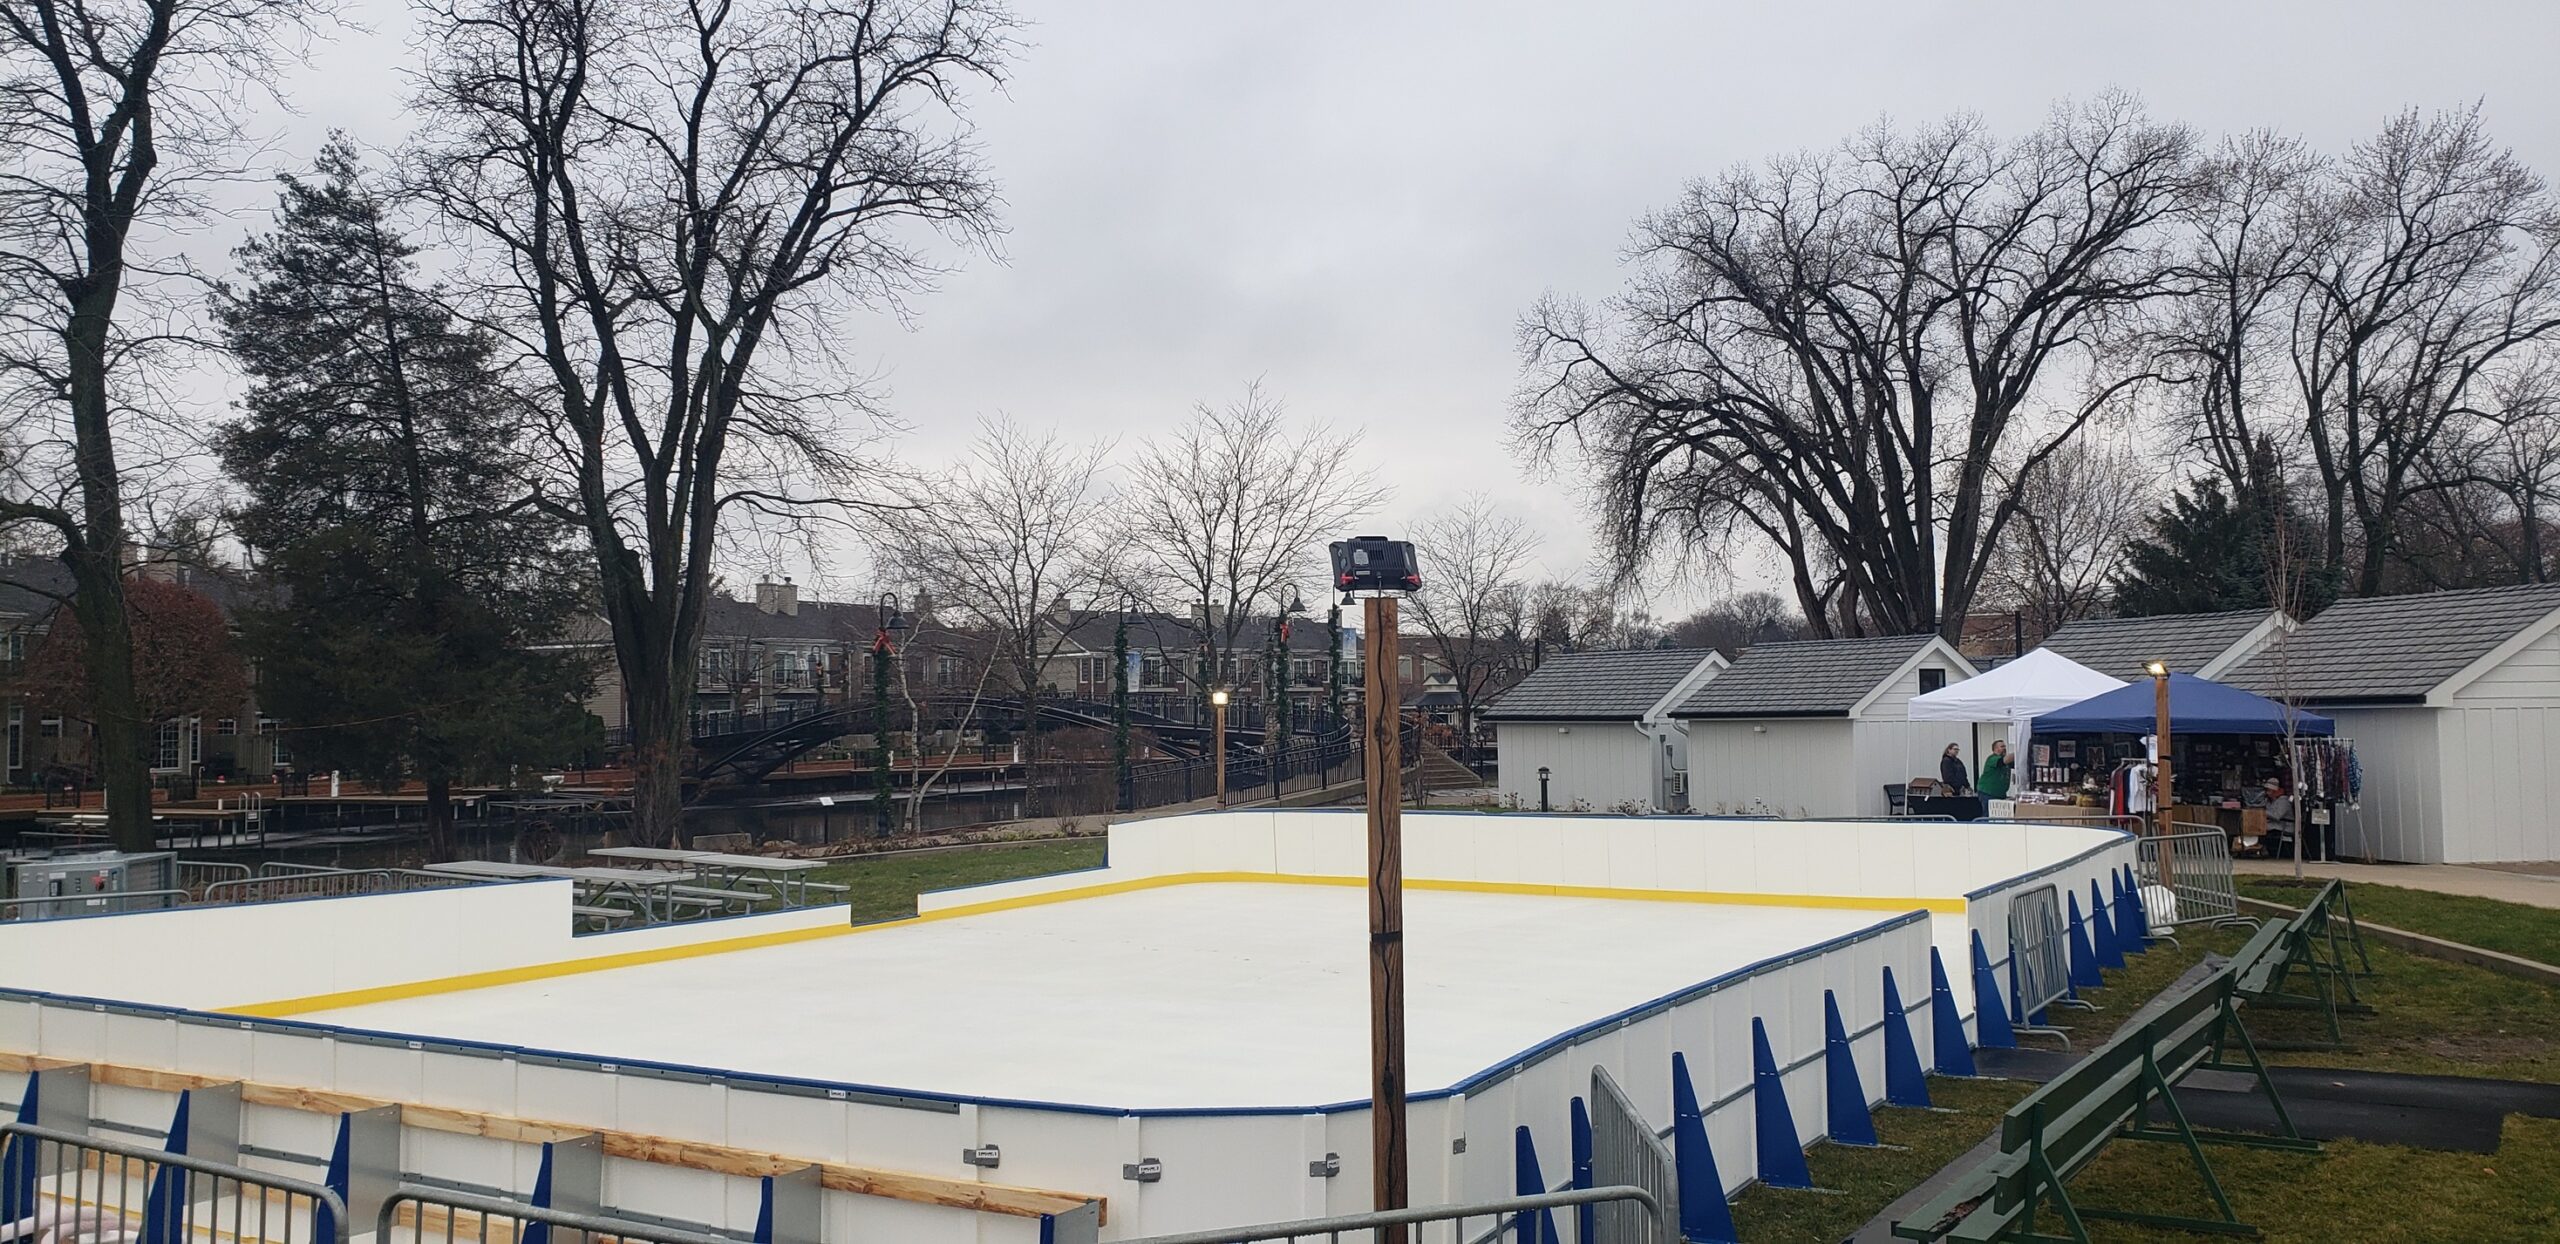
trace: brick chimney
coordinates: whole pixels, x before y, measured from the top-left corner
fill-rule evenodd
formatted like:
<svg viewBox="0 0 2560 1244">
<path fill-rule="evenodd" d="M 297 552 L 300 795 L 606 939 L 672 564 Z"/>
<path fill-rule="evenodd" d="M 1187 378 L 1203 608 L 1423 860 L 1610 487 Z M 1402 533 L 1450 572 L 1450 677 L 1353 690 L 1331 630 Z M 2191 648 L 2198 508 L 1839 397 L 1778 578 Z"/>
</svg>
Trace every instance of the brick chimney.
<svg viewBox="0 0 2560 1244">
<path fill-rule="evenodd" d="M 780 582 L 760 581 L 755 586 L 755 605 L 760 611 L 769 615 L 797 616 L 799 605 L 796 585 L 786 575 Z"/>
</svg>

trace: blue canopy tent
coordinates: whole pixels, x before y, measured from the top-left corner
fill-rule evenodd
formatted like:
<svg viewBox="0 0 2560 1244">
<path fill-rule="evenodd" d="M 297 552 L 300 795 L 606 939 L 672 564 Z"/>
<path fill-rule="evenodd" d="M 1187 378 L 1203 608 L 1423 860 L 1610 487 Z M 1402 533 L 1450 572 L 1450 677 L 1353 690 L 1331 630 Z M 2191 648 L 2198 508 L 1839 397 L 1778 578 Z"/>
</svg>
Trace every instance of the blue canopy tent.
<svg viewBox="0 0 2560 1244">
<path fill-rule="evenodd" d="M 2307 711 L 2287 709 L 2278 702 L 2232 687 L 2188 674 L 2169 674 L 2171 728 L 2174 734 L 2248 734 L 2326 736 L 2334 734 L 2333 720 Z M 2037 734 L 2150 734 L 2155 730 L 2156 688 L 2151 680 L 2144 679 L 2035 718 L 2033 729 Z"/>
</svg>

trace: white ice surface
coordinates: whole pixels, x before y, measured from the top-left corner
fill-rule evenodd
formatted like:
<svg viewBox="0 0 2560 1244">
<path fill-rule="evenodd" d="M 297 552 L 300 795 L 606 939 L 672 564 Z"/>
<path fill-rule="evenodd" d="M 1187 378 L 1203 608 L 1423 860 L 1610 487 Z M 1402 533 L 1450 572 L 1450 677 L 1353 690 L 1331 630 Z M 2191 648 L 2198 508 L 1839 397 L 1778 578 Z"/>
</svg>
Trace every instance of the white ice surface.
<svg viewBox="0 0 2560 1244">
<path fill-rule="evenodd" d="M 1200 883 L 1047 904 L 762 948 L 319 1012 L 297 1018 L 361 1028 L 909 1090 L 1122 1108 L 1307 1106 L 1368 1096 L 1366 891 L 1354 886 Z M 1450 1085 L 1570 1029 L 1740 967 L 1888 919 L 1879 912 L 1410 890 L 1406 900 L 1409 1082 L 1416 1091 Z"/>
</svg>

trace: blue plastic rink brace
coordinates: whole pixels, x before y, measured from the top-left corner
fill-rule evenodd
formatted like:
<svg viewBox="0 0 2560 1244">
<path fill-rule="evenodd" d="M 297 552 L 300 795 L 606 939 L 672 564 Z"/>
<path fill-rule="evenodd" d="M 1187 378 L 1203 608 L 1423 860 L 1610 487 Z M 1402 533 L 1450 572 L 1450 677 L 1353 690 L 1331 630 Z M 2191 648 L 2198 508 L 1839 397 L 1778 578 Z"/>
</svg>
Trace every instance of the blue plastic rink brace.
<svg viewBox="0 0 2560 1244">
<path fill-rule="evenodd" d="M 1826 1038 L 1825 1043 L 1827 1130 L 1833 1143 L 1871 1147 L 1879 1144 L 1855 1060 L 1854 1051 L 1833 991 L 1824 990 Z"/>
<path fill-rule="evenodd" d="M 1809 1188 L 1813 1186 L 1803 1150 L 1763 1021 L 1755 1015 L 1752 1025 L 1754 1072 L 1753 1092 L 1758 1178 L 1766 1185 L 1783 1188 Z"/>
<path fill-rule="evenodd" d="M 2108 905 L 2103 899 L 2096 878 L 2090 880 L 2090 916 L 2093 929 L 2092 948 L 2098 965 L 2102 968 L 2122 970 L 2125 966 L 2122 943 L 2114 928 Z"/>
<path fill-rule="evenodd" d="M 1925 1075 L 1891 966 L 1882 968 L 1882 982 L 1885 1010 L 1885 1077 L 1887 1102 L 1895 1106 L 1925 1108 L 1932 1106 Z"/>
<path fill-rule="evenodd" d="M 2016 1048 L 2017 1042 L 1998 979 L 1991 967 L 1979 929 L 1971 933 L 1970 951 L 1976 1010 L 1977 1045 L 1984 1048 Z"/>
<path fill-rule="evenodd" d="M 1734 1244 L 1738 1235 L 1704 1125 L 1703 1117 L 1684 1054 L 1672 1054 L 1673 1126 L 1674 1165 L 1679 1186 L 1681 1221 L 1678 1225 L 1681 1239 L 1692 1244 Z"/>
<path fill-rule="evenodd" d="M 1930 950 L 1932 995 L 1931 1006 L 1935 1070 L 1940 1074 L 1970 1077 L 1978 1074 L 1939 950 L 1933 945 Z"/>
</svg>

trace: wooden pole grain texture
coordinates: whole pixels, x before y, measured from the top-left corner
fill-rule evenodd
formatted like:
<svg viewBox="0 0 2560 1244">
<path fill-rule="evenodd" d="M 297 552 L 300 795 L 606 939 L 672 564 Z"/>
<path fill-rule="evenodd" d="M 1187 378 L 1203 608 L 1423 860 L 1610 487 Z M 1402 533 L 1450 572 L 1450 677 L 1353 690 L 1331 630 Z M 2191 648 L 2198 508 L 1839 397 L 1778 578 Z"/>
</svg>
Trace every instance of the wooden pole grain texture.
<svg viewBox="0 0 2560 1244">
<path fill-rule="evenodd" d="M 2156 782 L 2154 824 L 2155 833 L 2165 836 L 2174 832 L 2172 809 L 2172 726 L 2169 678 L 2158 674 L 2155 678 L 2155 732 L 2156 756 L 2154 774 Z M 2164 840 L 2159 845 L 2159 869 L 2161 885 L 2174 885 L 2170 844 Z"/>
<path fill-rule="evenodd" d="M 1409 1205 L 1409 1147 L 1406 1107 L 1401 837 L 1400 681 L 1398 677 L 1399 600 L 1380 594 L 1365 601 L 1364 711 L 1366 732 L 1365 788 L 1367 801 L 1372 1062 L 1373 1068 L 1373 1165 L 1374 1209 L 1403 1209 Z M 1404 1244 L 1407 1229 L 1400 1225 L 1380 1229 L 1380 1244 Z"/>
</svg>

